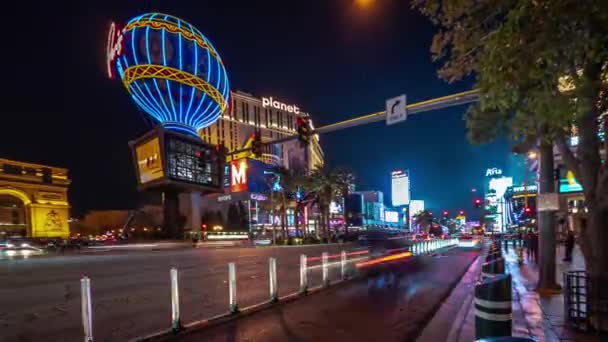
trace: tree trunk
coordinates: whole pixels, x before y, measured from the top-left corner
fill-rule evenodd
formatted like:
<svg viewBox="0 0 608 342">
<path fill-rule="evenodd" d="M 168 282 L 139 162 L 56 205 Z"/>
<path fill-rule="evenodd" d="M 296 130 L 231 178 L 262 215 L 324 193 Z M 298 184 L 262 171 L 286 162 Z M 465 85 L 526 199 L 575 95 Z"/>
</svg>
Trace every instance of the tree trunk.
<svg viewBox="0 0 608 342">
<path fill-rule="evenodd" d="M 606 229 L 606 222 L 608 222 L 608 199 L 604 199 L 602 203 L 589 209 L 587 224 L 581 231 L 584 235 L 580 241 L 580 246 L 585 258 L 586 267 L 589 278 L 589 299 L 591 324 L 598 331 L 608 332 L 608 291 L 605 290 L 608 286 L 608 232 Z"/>
<path fill-rule="evenodd" d="M 538 252 L 539 260 L 539 277 L 537 286 L 537 290 L 541 292 L 545 291 L 549 292 L 561 289 L 556 280 L 556 261 L 555 214 L 553 211 L 540 211 L 539 209 L 538 214 L 539 240 Z M 555 193 L 554 170 L 553 148 L 551 144 L 541 143 L 540 149 L 539 194 L 550 193 Z"/>
</svg>

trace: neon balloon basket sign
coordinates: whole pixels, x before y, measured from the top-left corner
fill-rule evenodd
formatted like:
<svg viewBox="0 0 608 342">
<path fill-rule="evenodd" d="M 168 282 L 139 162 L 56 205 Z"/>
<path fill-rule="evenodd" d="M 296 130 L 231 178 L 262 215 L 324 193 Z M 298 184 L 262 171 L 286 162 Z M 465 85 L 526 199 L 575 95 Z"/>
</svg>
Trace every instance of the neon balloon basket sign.
<svg viewBox="0 0 608 342">
<path fill-rule="evenodd" d="M 138 107 L 160 123 L 164 128 L 196 136 L 198 131 L 216 122 L 227 107 L 230 92 L 228 79 L 225 67 L 219 54 L 212 44 L 201 32 L 188 22 L 170 15 L 157 13 L 148 13 L 133 18 L 122 28 L 112 22 L 108 35 L 107 58 L 107 71 L 110 78 L 118 76 Z"/>
</svg>

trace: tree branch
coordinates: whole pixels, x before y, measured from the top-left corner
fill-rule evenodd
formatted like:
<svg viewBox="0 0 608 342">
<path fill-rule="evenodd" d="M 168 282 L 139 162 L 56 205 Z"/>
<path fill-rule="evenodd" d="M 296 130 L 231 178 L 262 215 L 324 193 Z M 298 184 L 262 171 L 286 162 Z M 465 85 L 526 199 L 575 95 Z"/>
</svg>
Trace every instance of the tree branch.
<svg viewBox="0 0 608 342">
<path fill-rule="evenodd" d="M 566 141 L 564 134 L 558 134 L 555 138 L 555 143 L 565 163 L 569 170 L 573 172 L 576 178 L 582 181 L 582 175 L 580 171 L 580 162 L 571 150 Z"/>
</svg>

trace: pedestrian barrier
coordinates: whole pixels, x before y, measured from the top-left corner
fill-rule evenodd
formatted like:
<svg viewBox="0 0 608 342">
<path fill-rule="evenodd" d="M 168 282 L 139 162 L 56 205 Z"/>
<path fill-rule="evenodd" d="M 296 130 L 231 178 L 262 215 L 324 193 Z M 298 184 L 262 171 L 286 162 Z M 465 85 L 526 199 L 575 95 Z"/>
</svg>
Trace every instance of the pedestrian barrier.
<svg viewBox="0 0 608 342">
<path fill-rule="evenodd" d="M 276 263 L 276 258 L 269 258 L 269 281 L 270 301 L 273 302 L 277 302 L 278 300 L 277 280 Z"/>
<path fill-rule="evenodd" d="M 506 336 L 511 336 L 512 320 L 511 283 L 511 274 L 498 274 L 483 280 L 475 286 L 475 296 L 474 300 L 475 306 L 475 334 L 477 339 Z"/>
<path fill-rule="evenodd" d="M 306 294 L 308 291 L 308 287 L 307 266 L 307 256 L 303 254 L 300 257 L 300 294 Z"/>
<path fill-rule="evenodd" d="M 271 257 L 268 262 L 269 282 L 269 300 L 242 310 L 244 311 L 270 303 L 275 303 L 286 297 L 292 297 L 297 294 L 306 295 L 309 290 L 309 282 L 308 273 L 312 268 L 316 268 L 320 266 L 308 266 L 309 258 L 303 253 L 300 257 L 299 271 L 300 275 L 299 292 L 279 298 L 278 291 L 277 268 L 277 259 Z M 321 259 L 322 285 L 317 288 L 330 286 L 329 266 L 340 266 L 340 281 L 348 280 L 348 264 L 368 257 L 364 256 L 348 259 L 349 255 L 357 256 L 368 253 L 368 251 L 359 251 L 348 253 L 342 250 L 340 254 L 330 256 L 326 251 L 319 257 L 310 258 L 316 260 Z M 144 339 L 162 336 L 168 333 L 178 333 L 194 323 L 183 324 L 180 311 L 179 278 L 178 268 L 172 267 L 170 271 L 171 321 L 170 329 L 145 337 Z M 85 342 L 93 342 L 90 279 L 84 276 L 81 280 L 81 301 L 82 319 Z M 213 319 L 239 314 L 240 310 L 237 298 L 237 289 L 236 266 L 235 262 L 229 262 L 228 267 L 228 314 L 216 316 Z M 442 248 L 458 245 L 458 239 L 447 239 L 445 240 L 432 240 L 416 241 L 410 248 L 411 254 L 420 255 Z M 329 259 L 339 257 L 339 261 L 330 263 Z"/>
<path fill-rule="evenodd" d="M 173 332 L 177 332 L 181 330 L 181 324 L 179 302 L 179 294 L 178 275 L 178 271 L 174 266 L 170 271 L 171 295 L 172 320 L 171 324 Z"/>
<path fill-rule="evenodd" d="M 505 268 L 504 259 L 502 258 L 498 258 L 491 261 L 483 263 L 481 271 L 482 277 L 491 277 L 497 274 L 504 274 L 505 272 Z"/>
<path fill-rule="evenodd" d="M 90 279 L 86 276 L 81 279 L 81 308 L 82 318 L 84 333 L 84 342 L 93 342 L 92 323 L 91 296 L 90 285 Z"/>
</svg>

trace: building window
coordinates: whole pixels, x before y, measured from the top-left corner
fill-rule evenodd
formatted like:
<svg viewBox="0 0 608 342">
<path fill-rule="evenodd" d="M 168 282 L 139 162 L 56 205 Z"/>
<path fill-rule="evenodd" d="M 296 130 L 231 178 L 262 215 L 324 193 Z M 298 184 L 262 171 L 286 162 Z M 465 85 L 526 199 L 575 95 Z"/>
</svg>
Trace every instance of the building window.
<svg viewBox="0 0 608 342">
<path fill-rule="evenodd" d="M 244 122 L 249 123 L 250 120 L 249 105 L 248 103 L 245 103 L 245 109 L 244 118 Z"/>
<path fill-rule="evenodd" d="M 268 109 L 264 109 L 265 119 L 265 126 L 267 127 L 269 126 L 268 113 Z"/>
</svg>

